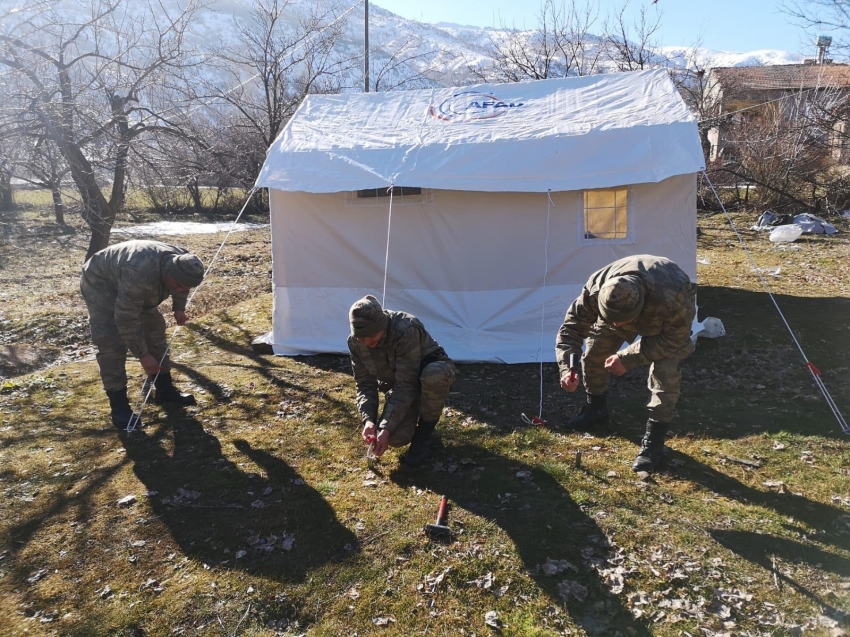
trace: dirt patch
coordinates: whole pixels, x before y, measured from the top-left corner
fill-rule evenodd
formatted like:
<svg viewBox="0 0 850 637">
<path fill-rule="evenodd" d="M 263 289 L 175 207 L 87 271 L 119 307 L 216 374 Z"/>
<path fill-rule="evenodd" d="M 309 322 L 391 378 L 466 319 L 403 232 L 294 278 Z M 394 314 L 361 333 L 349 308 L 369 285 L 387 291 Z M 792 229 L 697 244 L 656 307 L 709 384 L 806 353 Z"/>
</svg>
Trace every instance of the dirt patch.
<svg viewBox="0 0 850 637">
<path fill-rule="evenodd" d="M 0 345 L 0 370 L 7 371 L 13 373 L 20 373 L 20 370 L 32 369 L 36 369 L 44 364 L 44 351 L 27 344 L 14 344 L 10 345 Z"/>
</svg>

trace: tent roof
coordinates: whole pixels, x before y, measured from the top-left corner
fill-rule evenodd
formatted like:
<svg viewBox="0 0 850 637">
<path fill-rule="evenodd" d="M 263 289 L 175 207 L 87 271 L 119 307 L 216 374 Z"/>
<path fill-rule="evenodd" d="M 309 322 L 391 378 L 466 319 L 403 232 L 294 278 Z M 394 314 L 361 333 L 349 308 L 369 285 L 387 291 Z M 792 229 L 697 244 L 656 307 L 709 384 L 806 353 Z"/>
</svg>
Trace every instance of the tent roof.
<svg viewBox="0 0 850 637">
<path fill-rule="evenodd" d="M 705 167 L 696 122 L 665 71 L 659 70 L 429 90 L 307 96 L 271 148 L 256 183 L 260 187 L 316 193 L 340 192 L 397 185 L 439 189 L 500 192 L 530 192 L 563 191 L 657 182 L 672 176 L 698 172 Z"/>
</svg>

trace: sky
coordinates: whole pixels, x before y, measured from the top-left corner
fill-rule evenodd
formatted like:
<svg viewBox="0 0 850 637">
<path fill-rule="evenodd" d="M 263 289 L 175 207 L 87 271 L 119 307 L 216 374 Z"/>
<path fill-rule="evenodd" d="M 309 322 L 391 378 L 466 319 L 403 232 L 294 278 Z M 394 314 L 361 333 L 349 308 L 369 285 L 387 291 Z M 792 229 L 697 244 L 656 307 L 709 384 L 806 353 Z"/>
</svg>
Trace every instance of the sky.
<svg viewBox="0 0 850 637">
<path fill-rule="evenodd" d="M 763 49 L 776 49 L 813 57 L 816 50 L 812 43 L 814 38 L 792 22 L 788 16 L 779 11 L 781 0 L 659 0 L 653 5 L 650 0 L 629 0 L 629 10 L 635 15 L 641 6 L 648 6 L 652 12 L 661 11 L 661 28 L 659 40 L 660 46 L 692 46 L 699 38 L 703 47 L 719 51 L 746 52 Z M 370 0 L 370 4 L 374 4 L 407 18 L 429 23 L 446 22 L 483 27 L 506 25 L 521 28 L 536 28 L 543 0 Z M 618 9 L 623 5 L 623 0 L 591 0 L 600 3 L 600 16 Z M 601 32 L 601 27 L 592 31 Z"/>
</svg>

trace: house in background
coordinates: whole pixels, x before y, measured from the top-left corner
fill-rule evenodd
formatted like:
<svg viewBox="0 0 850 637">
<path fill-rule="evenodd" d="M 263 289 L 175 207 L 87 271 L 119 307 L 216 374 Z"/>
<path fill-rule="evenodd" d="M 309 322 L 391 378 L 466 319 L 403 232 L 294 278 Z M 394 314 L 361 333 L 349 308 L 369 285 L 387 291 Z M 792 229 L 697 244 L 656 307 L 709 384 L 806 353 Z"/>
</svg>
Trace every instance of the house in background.
<svg viewBox="0 0 850 637">
<path fill-rule="evenodd" d="M 762 116 L 776 117 L 790 125 L 804 117 L 811 130 L 818 127 L 822 145 L 833 161 L 850 164 L 850 147 L 847 143 L 847 100 L 850 95 L 850 65 L 832 63 L 825 55 L 828 38 L 819 39 L 820 53 L 817 59 L 798 64 L 745 67 L 715 67 L 710 70 L 707 84 L 710 88 L 706 98 L 710 102 L 716 124 L 708 133 L 710 145 L 710 161 L 736 161 L 734 139 L 737 131 L 746 131 L 748 124 Z"/>
<path fill-rule="evenodd" d="M 413 312 L 456 361 L 527 362 L 554 360 L 554 338 L 566 310 L 592 272 L 621 257 L 648 253 L 672 258 L 696 281 L 696 174 L 705 167 L 696 121 L 665 71 L 659 70 L 446 89 L 307 96 L 269 151 L 256 185 L 270 191 L 274 303 L 271 332 L 262 339 L 281 355 L 347 352 L 348 307 L 367 293 L 381 298 L 386 289 L 385 308 Z"/>
</svg>

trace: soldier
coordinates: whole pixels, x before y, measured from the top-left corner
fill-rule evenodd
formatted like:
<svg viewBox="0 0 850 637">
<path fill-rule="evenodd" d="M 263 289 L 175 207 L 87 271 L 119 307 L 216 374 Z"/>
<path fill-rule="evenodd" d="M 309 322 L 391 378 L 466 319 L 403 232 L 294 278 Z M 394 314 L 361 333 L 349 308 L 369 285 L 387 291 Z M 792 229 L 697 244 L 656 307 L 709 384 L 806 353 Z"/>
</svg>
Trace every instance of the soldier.
<svg viewBox="0 0 850 637">
<path fill-rule="evenodd" d="M 389 446 L 398 447 L 411 443 L 402 461 L 412 466 L 422 464 L 430 454 L 431 438 L 457 373 L 455 366 L 442 347 L 431 337 L 417 318 L 407 313 L 383 310 L 375 296 L 367 296 L 354 303 L 349 312 L 351 331 L 348 342 L 357 393 L 357 405 L 363 423 L 362 436 L 366 444 L 375 439 L 375 456 L 381 456 Z M 379 391 L 386 393 L 383 411 L 378 420 Z"/>
<path fill-rule="evenodd" d="M 578 387 L 577 360 L 586 338 L 586 348 L 580 362 L 588 401 L 579 414 L 566 423 L 567 429 L 585 431 L 607 422 L 608 412 L 606 401 L 609 372 L 621 376 L 631 369 L 645 365 L 650 365 L 648 385 L 652 395 L 648 405 L 649 417 L 640 452 L 632 467 L 634 471 L 654 471 L 661 461 L 666 433 L 673 416 L 680 393 L 681 376 L 679 363 L 695 349 L 690 334 L 695 312 L 696 285 L 674 262 L 662 257 L 639 255 L 618 260 L 591 275 L 579 298 L 570 306 L 556 340 L 556 355 L 561 375 L 560 386 L 570 394 Z M 631 344 L 618 354 L 618 350 L 624 342 Z"/>
<path fill-rule="evenodd" d="M 87 306 L 92 340 L 98 351 L 96 356 L 103 384 L 110 402 L 112 424 L 119 428 L 142 426 L 130 406 L 127 395 L 126 354 L 128 349 L 138 360 L 151 382 L 158 372 L 155 382 L 155 402 L 195 405 L 194 396 L 180 393 L 173 384 L 166 352 L 167 344 L 164 318 L 157 308 L 170 294 L 175 321 L 181 326 L 188 320 L 185 311 L 188 292 L 202 282 L 205 267 L 198 257 L 181 248 L 154 241 L 133 240 L 111 246 L 94 254 L 83 266 L 80 287 Z"/>
</svg>

